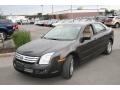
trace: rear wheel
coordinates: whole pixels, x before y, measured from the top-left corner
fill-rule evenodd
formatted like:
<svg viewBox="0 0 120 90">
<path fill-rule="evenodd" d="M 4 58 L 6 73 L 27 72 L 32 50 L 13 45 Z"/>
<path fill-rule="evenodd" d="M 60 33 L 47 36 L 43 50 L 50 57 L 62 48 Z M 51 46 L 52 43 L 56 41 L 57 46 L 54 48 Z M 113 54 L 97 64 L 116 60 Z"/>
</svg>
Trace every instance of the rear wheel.
<svg viewBox="0 0 120 90">
<path fill-rule="evenodd" d="M 72 77 L 74 69 L 74 63 L 73 56 L 71 55 L 69 55 L 66 60 L 63 66 L 62 75 L 62 77 L 66 79 L 70 79 Z"/>
<path fill-rule="evenodd" d="M 115 28 L 119 28 L 120 26 L 119 22 L 118 24 L 117 22 L 115 25 Z"/>
<path fill-rule="evenodd" d="M 112 51 L 112 41 L 110 40 L 107 45 L 105 52 L 105 54 L 109 55 Z"/>
</svg>

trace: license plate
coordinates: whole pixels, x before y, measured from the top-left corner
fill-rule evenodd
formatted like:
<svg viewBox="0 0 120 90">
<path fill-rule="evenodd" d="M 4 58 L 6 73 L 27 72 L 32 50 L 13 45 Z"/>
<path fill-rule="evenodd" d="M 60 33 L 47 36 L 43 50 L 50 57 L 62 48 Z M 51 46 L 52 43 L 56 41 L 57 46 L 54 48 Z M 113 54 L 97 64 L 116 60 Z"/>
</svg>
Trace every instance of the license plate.
<svg viewBox="0 0 120 90">
<path fill-rule="evenodd" d="M 24 66 L 24 63 L 17 61 L 17 65 L 22 66 Z"/>
<path fill-rule="evenodd" d="M 24 68 L 24 71 L 29 73 L 33 73 L 33 69 L 30 69 Z"/>
</svg>

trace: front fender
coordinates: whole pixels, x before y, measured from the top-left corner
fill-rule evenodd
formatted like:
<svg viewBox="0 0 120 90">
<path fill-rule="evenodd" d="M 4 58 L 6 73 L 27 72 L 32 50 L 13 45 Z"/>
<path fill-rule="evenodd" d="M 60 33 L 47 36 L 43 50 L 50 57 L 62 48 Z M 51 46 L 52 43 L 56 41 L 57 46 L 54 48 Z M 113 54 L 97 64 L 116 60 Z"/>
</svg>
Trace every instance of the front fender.
<svg viewBox="0 0 120 90">
<path fill-rule="evenodd" d="M 0 27 L 0 31 L 8 32 L 8 29 L 5 27 Z"/>
</svg>

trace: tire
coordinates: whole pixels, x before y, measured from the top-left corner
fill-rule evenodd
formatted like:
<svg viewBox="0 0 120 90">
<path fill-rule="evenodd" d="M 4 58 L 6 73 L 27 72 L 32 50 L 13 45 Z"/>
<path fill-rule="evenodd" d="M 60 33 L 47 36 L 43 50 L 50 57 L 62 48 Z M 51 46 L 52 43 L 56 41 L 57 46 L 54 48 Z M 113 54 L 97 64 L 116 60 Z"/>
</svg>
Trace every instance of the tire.
<svg viewBox="0 0 120 90">
<path fill-rule="evenodd" d="M 0 33 L 4 34 L 3 35 L 3 39 L 6 40 L 7 38 L 7 34 L 4 32 L 0 31 Z"/>
<path fill-rule="evenodd" d="M 115 25 L 115 28 L 119 28 L 120 26 L 119 22 L 118 24 L 117 22 Z"/>
<path fill-rule="evenodd" d="M 106 47 L 106 50 L 103 52 L 107 55 L 109 55 L 112 51 L 112 41 L 110 39 Z"/>
<path fill-rule="evenodd" d="M 65 79 L 70 79 L 72 77 L 74 69 L 74 63 L 73 56 L 71 55 L 69 55 L 66 59 L 65 63 L 63 64 L 62 77 Z"/>
</svg>

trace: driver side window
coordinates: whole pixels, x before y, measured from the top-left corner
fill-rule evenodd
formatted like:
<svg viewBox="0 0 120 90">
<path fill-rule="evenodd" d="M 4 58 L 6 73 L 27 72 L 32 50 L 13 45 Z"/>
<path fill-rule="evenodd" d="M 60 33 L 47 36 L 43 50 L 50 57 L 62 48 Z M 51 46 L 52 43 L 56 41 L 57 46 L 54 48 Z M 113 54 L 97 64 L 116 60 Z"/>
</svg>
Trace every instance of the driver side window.
<svg viewBox="0 0 120 90">
<path fill-rule="evenodd" d="M 86 26 L 83 32 L 83 37 L 88 37 L 88 38 L 93 36 L 93 30 L 91 25 L 87 25 L 89 26 Z"/>
</svg>

